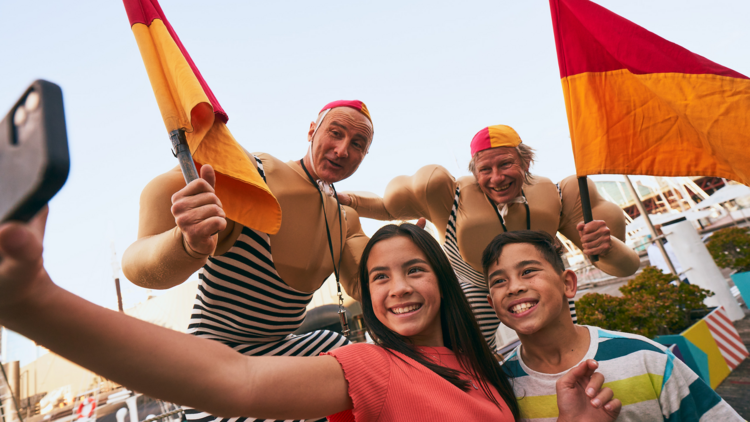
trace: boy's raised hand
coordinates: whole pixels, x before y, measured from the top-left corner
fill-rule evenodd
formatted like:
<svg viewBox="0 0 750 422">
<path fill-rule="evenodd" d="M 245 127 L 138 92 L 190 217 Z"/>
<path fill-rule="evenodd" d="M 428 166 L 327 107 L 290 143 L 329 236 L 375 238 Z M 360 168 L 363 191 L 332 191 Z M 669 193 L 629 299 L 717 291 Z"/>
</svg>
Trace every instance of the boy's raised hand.
<svg viewBox="0 0 750 422">
<path fill-rule="evenodd" d="M 612 390 L 607 387 L 603 388 L 604 378 L 602 374 L 595 372 L 599 365 L 595 360 L 588 359 L 572 369 L 558 380 L 556 385 L 559 414 L 558 422 L 605 422 L 614 421 L 619 415 L 622 404 L 618 399 L 614 399 Z"/>
<path fill-rule="evenodd" d="M 0 316 L 15 304 L 20 303 L 31 294 L 39 293 L 34 287 L 50 280 L 43 266 L 42 253 L 43 249 L 42 245 L 48 212 L 46 205 L 29 223 L 10 222 L 0 225 L 0 293 Z"/>
</svg>

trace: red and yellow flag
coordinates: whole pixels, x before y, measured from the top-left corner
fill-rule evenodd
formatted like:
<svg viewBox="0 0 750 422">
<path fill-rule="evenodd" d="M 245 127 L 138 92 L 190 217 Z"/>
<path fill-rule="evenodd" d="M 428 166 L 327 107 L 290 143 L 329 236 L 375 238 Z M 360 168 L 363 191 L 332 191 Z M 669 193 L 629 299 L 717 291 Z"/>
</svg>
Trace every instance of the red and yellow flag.
<svg viewBox="0 0 750 422">
<path fill-rule="evenodd" d="M 594 174 L 633 174 L 663 176 L 713 176 L 731 179 L 750 185 L 750 78 L 708 60 L 660 37 L 588 0 L 550 0 L 557 52 L 577 172 L 579 176 Z"/>
<path fill-rule="evenodd" d="M 216 191 L 228 218 L 250 228 L 274 235 L 278 231 L 281 221 L 281 212 L 278 202 L 259 175 L 247 154 L 233 137 L 226 126 L 228 118 L 169 23 L 156 0 L 124 0 L 124 4 L 161 113 L 168 132 L 179 129 L 185 129 L 189 147 L 198 168 L 203 164 L 210 164 L 217 171 Z"/>
</svg>

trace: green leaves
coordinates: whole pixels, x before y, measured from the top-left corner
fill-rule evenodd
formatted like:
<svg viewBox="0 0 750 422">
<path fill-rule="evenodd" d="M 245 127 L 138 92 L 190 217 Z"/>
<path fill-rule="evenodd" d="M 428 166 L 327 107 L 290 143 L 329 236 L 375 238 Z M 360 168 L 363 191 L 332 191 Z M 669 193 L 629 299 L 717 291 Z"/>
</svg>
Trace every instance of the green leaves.
<svg viewBox="0 0 750 422">
<path fill-rule="evenodd" d="M 586 294 L 576 302 L 576 306 L 579 323 L 616 331 L 620 331 L 638 334 L 651 338 L 657 335 L 677 334 L 692 325 L 691 315 L 707 310 L 702 300 L 713 295 L 713 293 L 698 286 L 681 283 L 678 287 L 670 283 L 678 278 L 671 274 L 664 274 L 659 269 L 649 266 L 627 284 L 619 289 L 624 295 L 619 297 L 594 293 Z"/>
<path fill-rule="evenodd" d="M 730 268 L 735 269 L 739 272 L 745 272 L 750 271 L 750 234 L 746 229 L 734 227 L 717 230 L 711 237 L 706 245 L 717 265 L 723 268 Z"/>
</svg>

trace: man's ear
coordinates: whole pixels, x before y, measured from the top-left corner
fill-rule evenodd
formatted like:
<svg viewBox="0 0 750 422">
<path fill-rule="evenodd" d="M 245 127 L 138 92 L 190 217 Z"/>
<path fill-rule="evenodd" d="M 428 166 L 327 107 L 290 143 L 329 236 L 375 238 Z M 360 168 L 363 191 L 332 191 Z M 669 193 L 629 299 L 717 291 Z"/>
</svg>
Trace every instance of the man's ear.
<svg viewBox="0 0 750 422">
<path fill-rule="evenodd" d="M 563 280 L 564 284 L 564 290 L 565 296 L 569 299 L 575 298 L 577 291 L 577 276 L 575 272 L 571 270 L 565 270 L 561 276 Z"/>
<path fill-rule="evenodd" d="M 312 141 L 312 137 L 314 133 L 317 126 L 315 122 L 314 121 L 310 123 L 310 127 L 308 133 L 308 142 L 310 142 Z"/>
</svg>

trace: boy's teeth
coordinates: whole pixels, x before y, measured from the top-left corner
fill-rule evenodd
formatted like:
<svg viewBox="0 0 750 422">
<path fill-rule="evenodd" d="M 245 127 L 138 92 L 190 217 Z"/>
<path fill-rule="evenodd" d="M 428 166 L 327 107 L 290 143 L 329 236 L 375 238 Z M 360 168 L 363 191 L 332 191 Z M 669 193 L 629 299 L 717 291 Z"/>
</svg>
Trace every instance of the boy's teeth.
<svg viewBox="0 0 750 422">
<path fill-rule="evenodd" d="M 520 313 L 525 311 L 531 308 L 536 305 L 536 302 L 525 302 L 516 305 L 511 308 L 511 312 L 514 313 Z"/>
<path fill-rule="evenodd" d="M 415 304 L 416 305 L 405 306 L 407 307 L 392 308 L 392 312 L 396 314 L 400 314 L 410 312 L 418 309 L 422 306 L 421 305 Z"/>
</svg>

